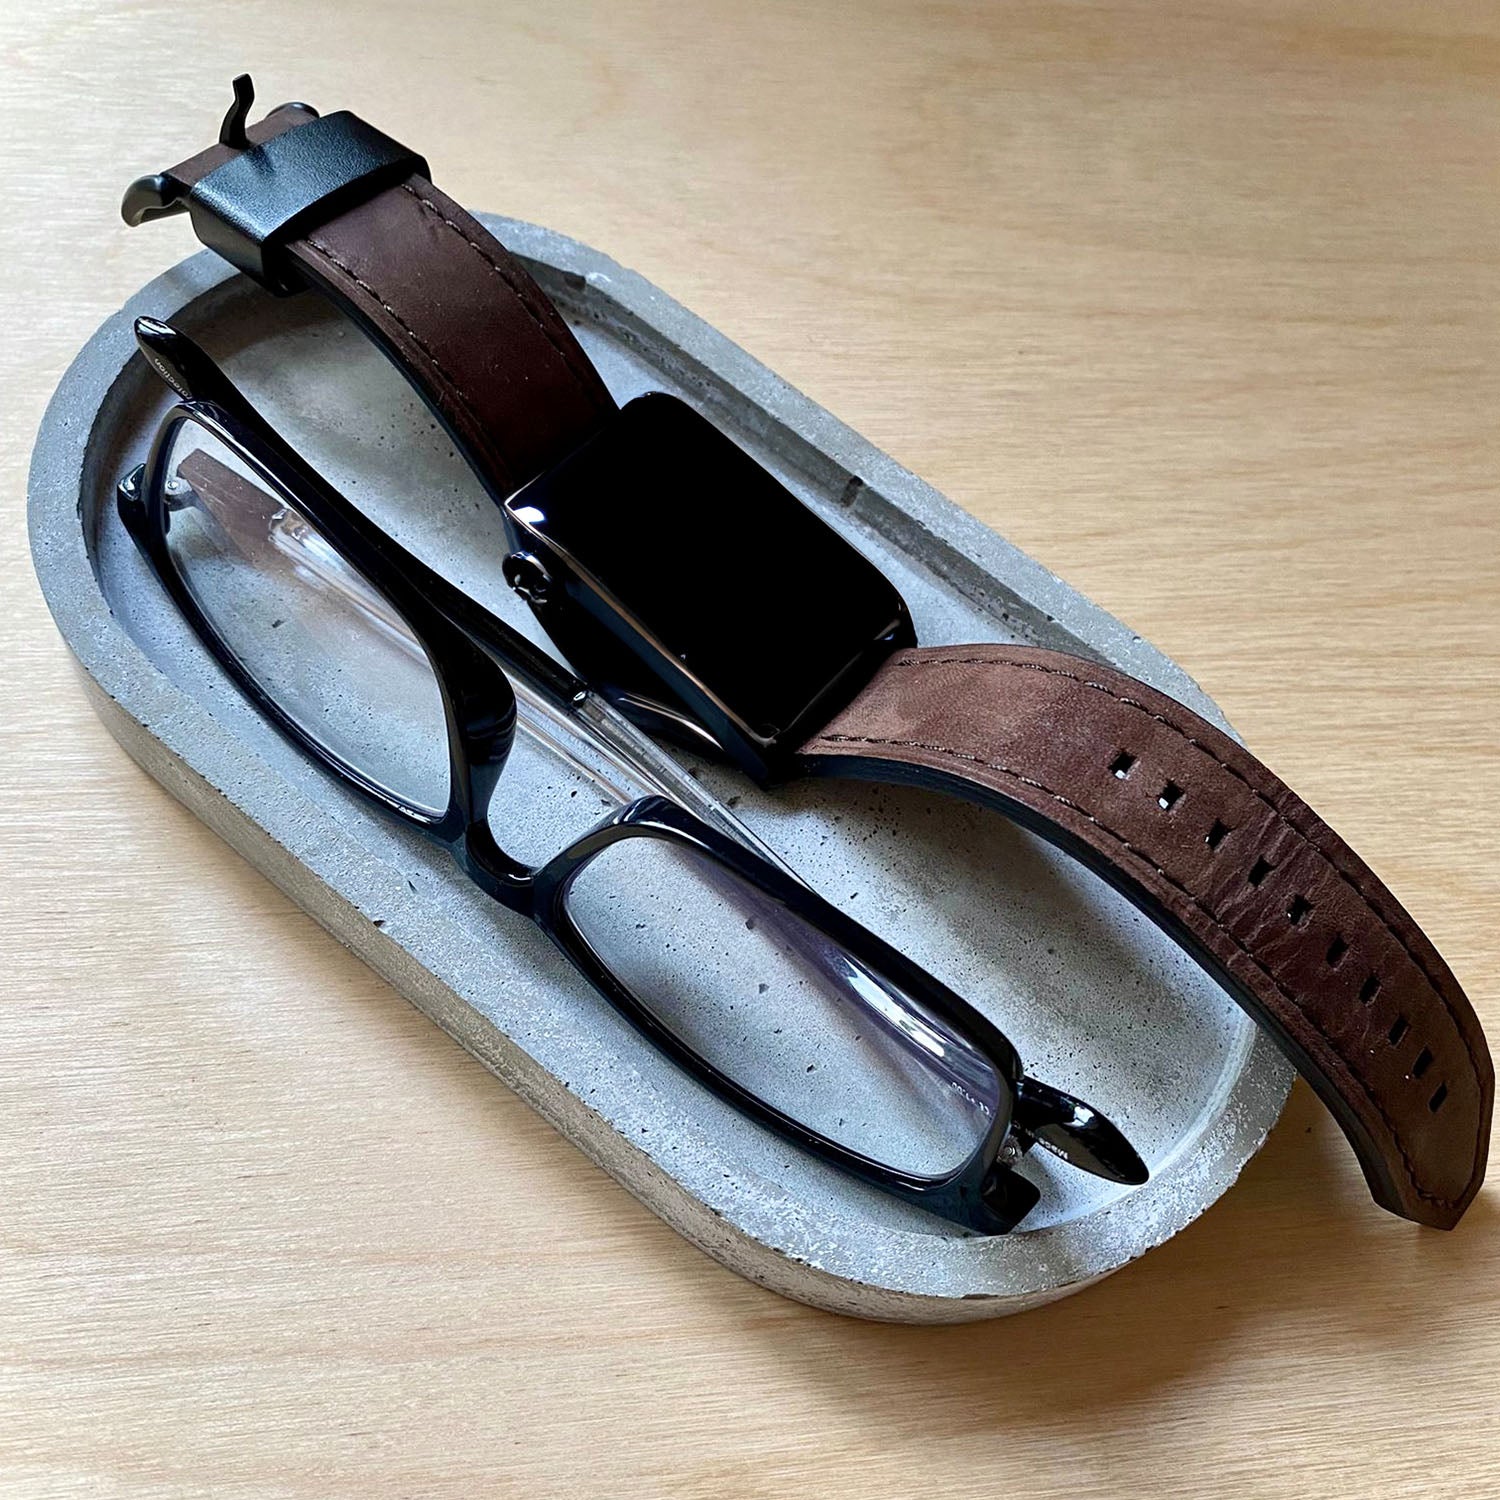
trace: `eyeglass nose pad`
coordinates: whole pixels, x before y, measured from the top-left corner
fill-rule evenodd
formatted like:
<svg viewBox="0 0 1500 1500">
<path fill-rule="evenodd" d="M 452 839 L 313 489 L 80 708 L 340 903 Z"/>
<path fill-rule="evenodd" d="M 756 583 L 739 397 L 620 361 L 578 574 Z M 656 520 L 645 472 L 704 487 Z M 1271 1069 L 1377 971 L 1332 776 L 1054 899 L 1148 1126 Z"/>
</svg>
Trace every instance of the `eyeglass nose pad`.
<svg viewBox="0 0 1500 1500">
<path fill-rule="evenodd" d="M 1150 1178 L 1147 1167 L 1123 1133 L 1099 1111 L 1087 1103 L 1029 1076 L 1023 1076 L 1017 1085 L 1014 1121 L 1018 1131 L 1030 1136 L 1074 1166 L 1111 1181 L 1137 1186 Z"/>
</svg>

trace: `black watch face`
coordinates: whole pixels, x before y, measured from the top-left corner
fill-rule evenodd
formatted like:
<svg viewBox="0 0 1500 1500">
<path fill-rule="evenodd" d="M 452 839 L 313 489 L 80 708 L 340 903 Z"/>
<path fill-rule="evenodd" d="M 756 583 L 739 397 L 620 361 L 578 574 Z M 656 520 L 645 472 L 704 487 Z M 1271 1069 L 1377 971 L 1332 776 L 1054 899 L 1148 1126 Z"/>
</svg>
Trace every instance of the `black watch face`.
<svg viewBox="0 0 1500 1500">
<path fill-rule="evenodd" d="M 735 444 L 684 403 L 662 393 L 629 402 L 588 444 L 512 498 L 507 507 L 518 532 L 530 534 L 539 555 L 567 568 L 570 595 L 581 585 L 614 597 L 658 651 L 709 690 L 754 738 L 767 742 L 799 725 L 841 685 L 850 697 L 890 649 L 913 639 L 907 612 L 898 592 L 872 564 Z M 595 677 L 594 663 L 573 661 L 585 677 Z"/>
</svg>

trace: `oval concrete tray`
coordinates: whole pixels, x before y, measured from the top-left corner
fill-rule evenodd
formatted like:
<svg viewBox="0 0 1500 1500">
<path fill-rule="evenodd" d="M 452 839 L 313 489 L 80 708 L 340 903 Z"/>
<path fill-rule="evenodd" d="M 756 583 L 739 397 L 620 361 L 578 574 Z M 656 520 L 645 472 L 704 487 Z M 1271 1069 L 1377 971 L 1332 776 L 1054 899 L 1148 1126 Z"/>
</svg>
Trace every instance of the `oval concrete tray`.
<svg viewBox="0 0 1500 1500">
<path fill-rule="evenodd" d="M 113 511 L 114 482 L 141 455 L 170 396 L 134 353 L 130 323 L 140 313 L 171 319 L 198 336 L 314 463 L 433 564 L 535 639 L 531 616 L 502 583 L 499 517 L 422 406 L 362 338 L 314 298 L 270 299 L 204 251 L 153 282 L 96 333 L 67 373 L 46 414 L 31 466 L 30 523 L 34 561 L 49 605 L 109 729 L 153 776 L 669 1224 L 735 1271 L 790 1297 L 854 1315 L 915 1322 L 973 1319 L 1020 1310 L 1082 1288 L 1177 1232 L 1226 1190 L 1277 1118 L 1292 1075 L 1272 1046 L 1210 980 L 1119 897 L 1059 853 L 992 814 L 911 790 L 808 781 L 768 795 L 723 766 L 674 765 L 627 727 L 645 774 L 720 820 L 739 819 L 814 885 L 995 1015 L 1036 1073 L 1097 1103 L 1126 1129 L 1154 1170 L 1147 1186 L 1127 1192 L 1038 1157 L 1026 1165 L 1044 1196 L 1023 1233 L 989 1239 L 963 1235 L 803 1157 L 694 1086 L 635 1036 L 526 923 L 491 905 L 441 854 L 376 817 L 309 764 L 253 713 L 188 634 L 135 555 Z M 911 603 L 923 643 L 1022 640 L 1091 655 L 1132 672 L 1222 724 L 1214 705 L 1163 655 L 909 474 L 649 284 L 589 249 L 532 225 L 489 219 L 562 307 L 618 398 L 662 387 L 693 401 L 885 568 Z M 524 857 L 550 852 L 600 814 L 596 788 L 572 760 L 523 735 L 503 786 L 544 810 L 504 832 Z"/>
</svg>

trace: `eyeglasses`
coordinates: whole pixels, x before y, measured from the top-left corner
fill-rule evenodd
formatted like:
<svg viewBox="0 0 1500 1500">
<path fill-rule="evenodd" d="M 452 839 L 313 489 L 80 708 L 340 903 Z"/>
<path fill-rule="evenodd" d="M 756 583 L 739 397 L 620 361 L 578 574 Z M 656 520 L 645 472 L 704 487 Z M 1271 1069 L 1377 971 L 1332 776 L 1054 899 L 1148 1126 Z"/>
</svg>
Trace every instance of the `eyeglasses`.
<svg viewBox="0 0 1500 1500">
<path fill-rule="evenodd" d="M 379 809 L 448 848 L 471 880 L 502 905 L 530 918 L 618 1011 L 691 1076 L 754 1120 L 856 1177 L 977 1233 L 1006 1233 L 1035 1206 L 1040 1192 L 1014 1165 L 1036 1143 L 1081 1169 L 1120 1183 L 1145 1182 L 1148 1171 L 1121 1132 L 1091 1106 L 1026 1074 L 1011 1042 L 973 1006 L 780 868 L 665 796 L 634 799 L 536 868 L 504 852 L 488 816 L 516 733 L 515 678 L 529 698 L 577 721 L 587 692 L 563 667 L 395 542 L 336 492 L 269 426 L 199 347 L 166 324 L 140 318 L 135 331 L 144 358 L 183 400 L 164 417 L 147 459 L 118 485 L 118 513 L 162 586 L 230 678 L 294 742 Z"/>
</svg>

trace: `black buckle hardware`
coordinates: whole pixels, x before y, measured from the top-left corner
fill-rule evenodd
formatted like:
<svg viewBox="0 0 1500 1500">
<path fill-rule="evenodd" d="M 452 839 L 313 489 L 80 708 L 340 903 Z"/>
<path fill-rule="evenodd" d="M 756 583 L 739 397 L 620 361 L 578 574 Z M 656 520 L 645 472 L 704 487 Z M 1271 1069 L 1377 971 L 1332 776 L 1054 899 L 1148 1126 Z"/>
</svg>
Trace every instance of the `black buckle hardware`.
<svg viewBox="0 0 1500 1500">
<path fill-rule="evenodd" d="M 138 179 L 128 188 L 121 205 L 122 218 L 131 226 L 187 211 L 199 240 L 273 293 L 284 295 L 300 290 L 300 283 L 280 252 L 286 244 L 320 224 L 415 174 L 430 176 L 426 160 L 346 110 L 321 117 L 307 105 L 286 105 L 306 113 L 309 121 L 253 146 L 244 127 L 255 94 L 249 74 L 234 79 L 234 102 L 224 120 L 218 141 L 239 153 L 189 187 L 163 172 Z"/>
</svg>

